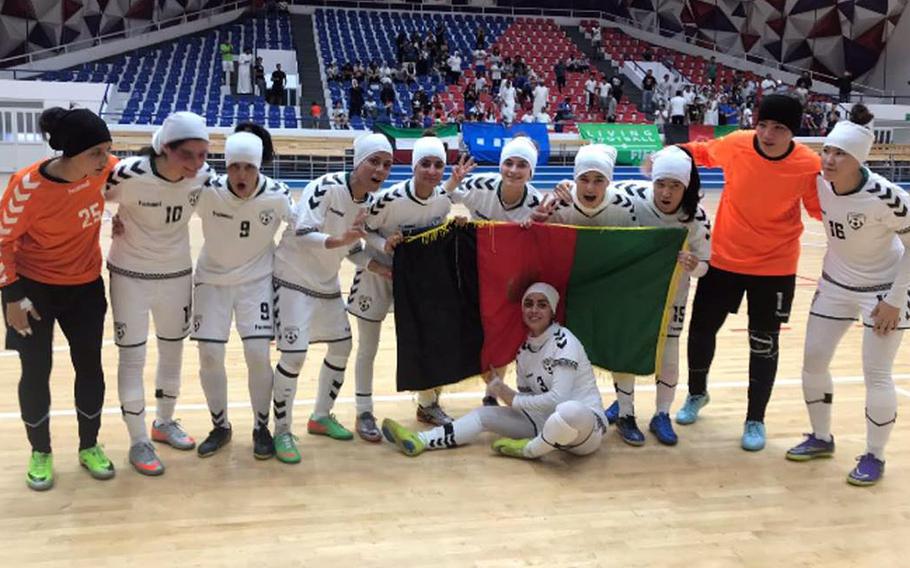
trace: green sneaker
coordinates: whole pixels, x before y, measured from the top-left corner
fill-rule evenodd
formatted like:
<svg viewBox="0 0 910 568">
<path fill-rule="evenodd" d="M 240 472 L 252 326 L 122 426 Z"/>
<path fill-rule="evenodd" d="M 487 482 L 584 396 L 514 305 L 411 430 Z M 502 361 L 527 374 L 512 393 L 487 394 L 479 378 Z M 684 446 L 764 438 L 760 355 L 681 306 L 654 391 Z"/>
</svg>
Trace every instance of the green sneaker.
<svg viewBox="0 0 910 568">
<path fill-rule="evenodd" d="M 115 474 L 115 470 L 113 465 L 104 452 L 100 445 L 96 445 L 90 448 L 79 451 L 79 461 L 82 466 L 86 468 L 91 476 L 96 479 L 105 480 L 113 478 Z"/>
<path fill-rule="evenodd" d="M 301 455 L 296 446 L 297 437 L 288 431 L 275 436 L 274 439 L 275 454 L 277 459 L 283 463 L 294 464 L 301 462 Z"/>
<path fill-rule="evenodd" d="M 42 491 L 50 489 L 53 485 L 54 481 L 53 470 L 53 458 L 51 453 L 45 453 L 33 451 L 30 458 L 26 479 L 28 487 L 37 491 Z"/>
<path fill-rule="evenodd" d="M 530 441 L 530 438 L 521 439 L 501 438 L 494 441 L 492 445 L 493 450 L 502 455 L 515 458 L 528 459 L 532 459 L 524 454 L 524 450 Z"/>
<path fill-rule="evenodd" d="M 314 435 L 324 435 L 336 440 L 349 440 L 353 439 L 353 433 L 339 423 L 333 414 L 328 415 L 330 416 L 318 419 L 311 415 L 308 422 L 307 427 L 308 433 Z"/>
<path fill-rule="evenodd" d="M 389 442 L 393 443 L 406 455 L 410 457 L 416 457 L 425 451 L 425 445 L 418 435 L 404 427 L 395 421 L 387 418 L 382 423 L 382 432 L 384 436 Z"/>
</svg>

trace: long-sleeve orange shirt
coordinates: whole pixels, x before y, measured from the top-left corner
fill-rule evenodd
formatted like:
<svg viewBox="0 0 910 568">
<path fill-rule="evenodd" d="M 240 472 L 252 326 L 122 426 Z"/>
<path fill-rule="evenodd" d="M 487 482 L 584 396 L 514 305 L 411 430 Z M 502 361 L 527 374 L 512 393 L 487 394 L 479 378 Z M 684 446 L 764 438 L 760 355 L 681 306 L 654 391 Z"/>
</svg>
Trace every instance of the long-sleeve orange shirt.
<svg viewBox="0 0 910 568">
<path fill-rule="evenodd" d="M 4 300 L 8 302 L 20 299 L 25 293 L 17 283 L 20 275 L 42 283 L 64 285 L 74 285 L 88 283 L 99 277 L 102 264 L 99 236 L 104 207 L 103 192 L 110 170 L 118 161 L 112 155 L 106 169 L 100 174 L 71 183 L 52 178 L 42 170 L 46 160 L 34 163 L 13 175 L 0 202 L 0 285 L 3 289 Z"/>
<path fill-rule="evenodd" d="M 692 153 L 698 165 L 723 168 L 725 184 L 717 210 L 712 238 L 711 265 L 722 270 L 751 275 L 795 275 L 800 252 L 800 237 L 803 232 L 800 202 L 813 218 L 822 219 L 816 188 L 816 178 L 821 168 L 820 156 L 807 147 L 794 142 L 791 150 L 781 158 L 768 158 L 760 152 L 754 131 L 740 131 L 706 142 L 695 142 L 682 145 Z"/>
</svg>

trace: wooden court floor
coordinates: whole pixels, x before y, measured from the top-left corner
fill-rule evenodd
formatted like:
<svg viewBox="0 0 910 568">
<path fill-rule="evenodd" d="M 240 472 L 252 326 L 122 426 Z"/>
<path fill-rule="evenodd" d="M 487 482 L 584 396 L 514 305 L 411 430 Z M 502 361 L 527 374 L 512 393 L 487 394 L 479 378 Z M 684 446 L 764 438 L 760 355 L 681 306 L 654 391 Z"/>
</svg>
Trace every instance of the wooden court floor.
<svg viewBox="0 0 910 568">
<path fill-rule="evenodd" d="M 910 436 L 900 419 L 891 438 L 884 481 L 872 489 L 847 486 L 845 476 L 864 447 L 863 388 L 860 361 L 861 329 L 850 330 L 834 362 L 835 388 L 834 427 L 838 450 L 834 459 L 800 464 L 785 461 L 784 453 L 809 428 L 799 381 L 807 311 L 824 250 L 822 226 L 810 220 L 805 234 L 792 320 L 783 333 L 778 381 L 767 417 L 768 445 L 761 453 L 746 453 L 739 448 L 746 394 L 748 350 L 744 316 L 731 317 L 721 332 L 709 387 L 713 399 L 696 425 L 676 428 L 681 442 L 674 448 L 661 447 L 649 433 L 645 447 L 629 448 L 611 430 L 599 452 L 584 459 L 555 453 L 536 463 L 494 457 L 489 448 L 492 436 L 473 446 L 404 458 L 391 445 L 333 441 L 305 434 L 323 347 L 314 347 L 302 372 L 295 415 L 304 460 L 296 466 L 254 460 L 251 453 L 251 418 L 241 346 L 235 335 L 228 348 L 230 418 L 235 428 L 234 441 L 219 455 L 203 460 L 194 453 L 161 448 L 168 473 L 157 479 L 136 474 L 127 463 L 128 437 L 119 414 L 116 390 L 116 351 L 109 316 L 104 358 L 108 386 L 101 438 L 118 469 L 115 480 L 94 481 L 78 467 L 71 370 L 63 337 L 58 337 L 52 381 L 56 488 L 41 494 L 27 490 L 23 479 L 29 450 L 17 406 L 18 360 L 14 353 L 0 351 L 0 548 L 3 566 L 246 566 L 266 564 L 314 566 L 907 566 L 910 549 Z M 394 391 L 394 331 L 391 317 L 387 319 L 376 368 L 376 414 L 416 426 L 414 400 Z M 196 345 L 186 343 L 183 391 L 176 414 L 191 433 L 201 440 L 210 427 L 198 376 Z M 470 380 L 449 389 L 442 400 L 452 414 L 461 415 L 480 403 L 481 381 Z M 895 368 L 901 418 L 910 406 L 910 341 L 904 341 Z M 639 424 L 644 430 L 654 407 L 653 379 L 641 378 L 638 389 Z M 350 371 L 335 411 L 342 422 L 354 427 L 353 377 Z M 151 420 L 155 347 L 150 341 L 145 385 Z M 200 223 L 192 220 L 194 251 L 201 244 Z M 612 400 L 612 387 L 604 374 L 600 379 L 607 403 Z M 712 211 L 719 195 L 710 192 L 706 202 Z M 350 283 L 352 268 L 346 265 L 343 282 Z M 673 412 L 686 393 L 681 384 Z M 103 227 L 105 246 L 111 229 Z"/>
</svg>

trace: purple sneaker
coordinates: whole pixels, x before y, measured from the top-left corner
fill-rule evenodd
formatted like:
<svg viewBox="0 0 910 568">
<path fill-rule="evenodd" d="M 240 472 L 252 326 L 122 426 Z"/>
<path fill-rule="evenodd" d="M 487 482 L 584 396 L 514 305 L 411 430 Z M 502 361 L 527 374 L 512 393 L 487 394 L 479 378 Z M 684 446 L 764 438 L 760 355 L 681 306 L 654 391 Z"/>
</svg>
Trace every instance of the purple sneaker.
<svg viewBox="0 0 910 568">
<path fill-rule="evenodd" d="M 868 486 L 876 484 L 883 477 L 885 462 L 876 458 L 873 454 L 868 453 L 857 458 L 858 463 L 854 469 L 849 473 L 847 480 L 849 484 L 859 486 Z"/>
<path fill-rule="evenodd" d="M 786 454 L 787 459 L 793 461 L 808 461 L 816 458 L 831 457 L 835 449 L 834 438 L 832 436 L 830 441 L 824 441 L 817 438 L 812 434 L 806 434 L 806 439 L 796 446 L 788 450 Z"/>
</svg>

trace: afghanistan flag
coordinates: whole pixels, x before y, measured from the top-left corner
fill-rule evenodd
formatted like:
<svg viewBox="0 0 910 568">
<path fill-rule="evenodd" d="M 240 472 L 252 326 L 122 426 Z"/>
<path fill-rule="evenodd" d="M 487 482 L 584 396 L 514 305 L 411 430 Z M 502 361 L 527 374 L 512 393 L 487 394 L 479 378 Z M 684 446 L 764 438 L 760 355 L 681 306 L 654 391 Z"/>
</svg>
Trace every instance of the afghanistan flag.
<svg viewBox="0 0 910 568">
<path fill-rule="evenodd" d="M 451 224 L 412 238 L 396 247 L 394 258 L 394 294 L 397 343 L 397 390 L 421 390 L 451 383 L 512 362 L 527 333 L 521 318 L 521 298 L 528 285 L 541 280 L 552 285 L 561 293 L 557 317 L 579 338 L 593 364 L 609 370 L 644 375 L 653 374 L 659 364 L 668 309 L 675 292 L 677 254 L 686 241 L 686 230 L 674 228 L 578 228 L 556 225 L 533 225 L 529 228 L 503 223 L 483 223 L 457 227 Z"/>
</svg>

